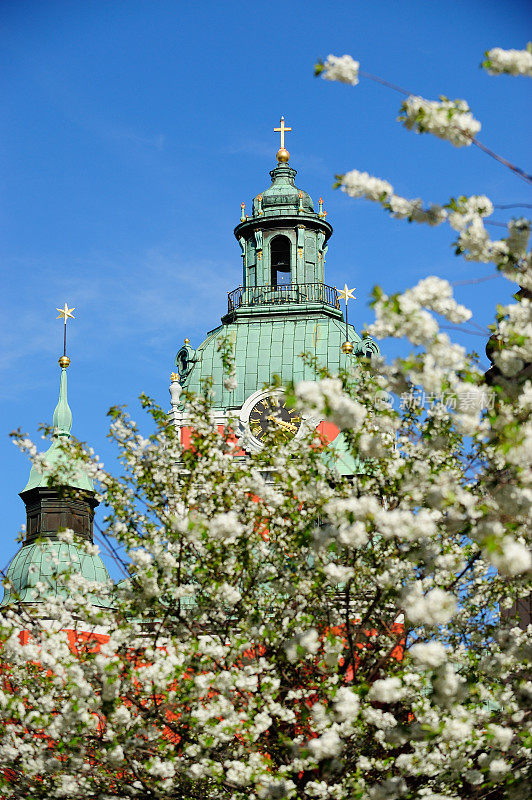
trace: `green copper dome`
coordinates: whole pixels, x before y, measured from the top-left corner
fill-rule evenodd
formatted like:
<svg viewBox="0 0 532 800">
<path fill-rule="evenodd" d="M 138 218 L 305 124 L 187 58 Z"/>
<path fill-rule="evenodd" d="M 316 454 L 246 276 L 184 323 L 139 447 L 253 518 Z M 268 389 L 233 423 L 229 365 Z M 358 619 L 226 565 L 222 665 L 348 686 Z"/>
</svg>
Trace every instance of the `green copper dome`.
<svg viewBox="0 0 532 800">
<path fill-rule="evenodd" d="M 180 364 L 182 386 L 188 391 L 199 393 L 206 378 L 213 377 L 213 403 L 216 408 L 227 409 L 241 406 L 249 395 L 273 381 L 273 375 L 279 376 L 283 382 L 315 379 L 315 371 L 300 358 L 303 353 L 309 353 L 316 357 L 319 363 L 335 373 L 356 363 L 356 356 L 363 353 L 364 342 L 352 326 L 348 326 L 349 337 L 355 346 L 355 356 L 344 355 L 340 348 L 346 336 L 345 324 L 339 315 L 333 317 L 333 309 L 314 308 L 309 304 L 289 304 L 273 307 L 258 305 L 250 309 L 248 314 L 240 316 L 209 333 L 203 343 L 194 352 L 186 370 Z M 227 389 L 224 384 L 223 366 L 218 343 L 226 337 L 232 344 L 235 361 L 235 377 L 238 385 L 233 389 Z"/>
<path fill-rule="evenodd" d="M 280 164 L 270 172 L 272 182 L 271 186 L 253 199 L 253 213 L 255 217 L 262 211 L 265 217 L 293 214 L 299 211 L 314 214 L 314 208 L 312 200 L 308 193 L 297 188 L 294 181 L 297 171 L 287 164 Z"/>
<path fill-rule="evenodd" d="M 52 597 L 68 597 L 67 588 L 56 579 L 62 572 L 81 573 L 86 579 L 103 584 L 109 581 L 109 573 L 98 555 L 88 554 L 76 545 L 56 540 L 45 540 L 22 546 L 11 562 L 7 571 L 7 584 L 1 607 L 17 601 L 28 603 L 41 602 Z M 88 598 L 93 605 L 105 607 L 109 605 L 109 600 L 96 592 Z M 43 583 L 43 589 L 37 586 Z"/>
</svg>

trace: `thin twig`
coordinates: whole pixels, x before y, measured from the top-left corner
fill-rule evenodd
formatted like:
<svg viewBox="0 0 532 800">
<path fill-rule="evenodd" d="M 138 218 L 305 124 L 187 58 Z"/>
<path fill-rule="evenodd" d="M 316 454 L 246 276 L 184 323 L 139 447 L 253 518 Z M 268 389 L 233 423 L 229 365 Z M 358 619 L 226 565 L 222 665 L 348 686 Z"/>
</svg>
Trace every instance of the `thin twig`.
<svg viewBox="0 0 532 800">
<path fill-rule="evenodd" d="M 406 96 L 412 95 L 412 93 L 398 86 L 379 77 L 364 71 L 359 71 L 359 75 L 374 81 L 394 90 Z"/>
<path fill-rule="evenodd" d="M 463 328 L 461 328 L 449 325 L 441 325 L 440 328 L 442 329 L 449 330 L 460 333 L 466 333 L 471 335 L 482 336 L 485 340 L 488 335 L 489 337 L 489 332 L 483 333 L 477 331 L 473 331 Z"/>
<path fill-rule="evenodd" d="M 525 208 L 532 208 L 532 204 L 526 203 L 513 203 L 509 204 L 494 204 L 494 208 L 501 209 Z"/>
<path fill-rule="evenodd" d="M 484 224 L 506 228 L 508 227 L 508 223 L 498 221 L 490 220 L 486 220 L 485 219 Z"/>
<path fill-rule="evenodd" d="M 455 281 L 451 282 L 451 286 L 459 286 L 471 284 L 475 284 L 494 279 L 494 278 L 499 277 L 500 274 L 498 272 L 485 276 L 479 278 L 460 281 Z"/>
<path fill-rule="evenodd" d="M 471 142 L 488 155 L 507 167 L 520 177 L 527 183 L 532 184 L 532 176 L 523 171 L 523 170 L 497 154 L 474 137 L 470 136 Z"/>
</svg>

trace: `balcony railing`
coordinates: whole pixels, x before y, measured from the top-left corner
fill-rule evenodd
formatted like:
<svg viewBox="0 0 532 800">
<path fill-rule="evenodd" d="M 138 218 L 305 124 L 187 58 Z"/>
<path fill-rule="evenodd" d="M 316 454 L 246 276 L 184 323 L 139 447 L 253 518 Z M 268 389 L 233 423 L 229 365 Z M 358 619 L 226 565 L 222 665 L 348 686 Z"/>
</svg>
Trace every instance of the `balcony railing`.
<svg viewBox="0 0 532 800">
<path fill-rule="evenodd" d="M 315 303 L 329 305 L 336 309 L 340 308 L 337 289 L 322 283 L 307 283 L 297 284 L 296 283 L 276 286 L 271 285 L 248 287 L 249 288 L 239 287 L 228 294 L 228 313 L 238 308 L 246 306 L 296 304 Z"/>
</svg>

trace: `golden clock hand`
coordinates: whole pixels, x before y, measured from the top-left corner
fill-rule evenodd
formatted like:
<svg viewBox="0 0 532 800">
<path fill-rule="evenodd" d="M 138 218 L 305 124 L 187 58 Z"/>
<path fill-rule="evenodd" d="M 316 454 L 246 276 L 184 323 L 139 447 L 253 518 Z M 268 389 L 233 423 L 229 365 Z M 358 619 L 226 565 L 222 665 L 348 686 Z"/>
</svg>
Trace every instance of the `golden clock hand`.
<svg viewBox="0 0 532 800">
<path fill-rule="evenodd" d="M 291 423 L 285 421 L 273 415 L 270 415 L 266 418 L 275 422 L 276 424 L 285 429 L 297 433 L 297 427 Z"/>
</svg>

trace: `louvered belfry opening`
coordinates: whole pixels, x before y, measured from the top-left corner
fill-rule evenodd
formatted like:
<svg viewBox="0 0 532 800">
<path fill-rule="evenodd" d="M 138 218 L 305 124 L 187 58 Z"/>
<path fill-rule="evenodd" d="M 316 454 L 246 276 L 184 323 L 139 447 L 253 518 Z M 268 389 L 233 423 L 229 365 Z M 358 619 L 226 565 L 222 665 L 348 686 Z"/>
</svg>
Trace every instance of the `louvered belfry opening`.
<svg viewBox="0 0 532 800">
<path fill-rule="evenodd" d="M 290 241 L 287 236 L 279 235 L 274 238 L 271 242 L 270 248 L 271 282 L 272 286 L 287 285 L 291 283 L 291 261 L 290 257 L 291 245 Z"/>
</svg>

